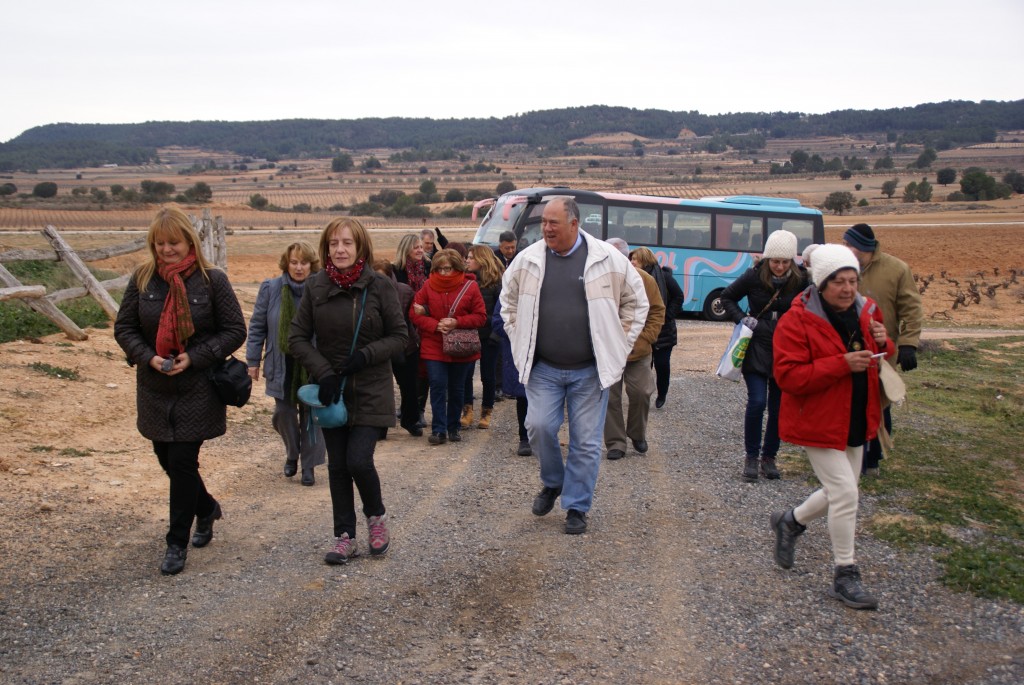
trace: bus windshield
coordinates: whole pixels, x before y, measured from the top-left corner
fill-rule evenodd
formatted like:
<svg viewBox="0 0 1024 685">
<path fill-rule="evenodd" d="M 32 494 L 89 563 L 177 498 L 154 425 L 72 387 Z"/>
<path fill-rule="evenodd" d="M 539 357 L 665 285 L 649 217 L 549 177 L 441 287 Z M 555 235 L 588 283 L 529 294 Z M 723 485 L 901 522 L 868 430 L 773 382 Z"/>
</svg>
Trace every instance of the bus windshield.
<svg viewBox="0 0 1024 685">
<path fill-rule="evenodd" d="M 482 221 L 473 243 L 481 243 L 493 246 L 498 245 L 500 233 L 507 231 L 515 232 L 515 226 L 527 204 L 527 197 L 523 195 L 507 195 L 500 196 Z"/>
</svg>

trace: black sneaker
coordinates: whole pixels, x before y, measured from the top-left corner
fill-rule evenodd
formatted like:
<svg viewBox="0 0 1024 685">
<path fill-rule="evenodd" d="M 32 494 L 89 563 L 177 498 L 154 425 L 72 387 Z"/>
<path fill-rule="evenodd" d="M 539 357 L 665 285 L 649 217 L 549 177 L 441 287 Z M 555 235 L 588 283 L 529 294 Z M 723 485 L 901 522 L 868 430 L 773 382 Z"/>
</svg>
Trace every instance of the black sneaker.
<svg viewBox="0 0 1024 685">
<path fill-rule="evenodd" d="M 193 547 L 198 548 L 204 547 L 212 540 L 213 534 L 213 522 L 222 518 L 222 511 L 219 503 L 215 503 L 214 510 L 208 517 L 197 517 L 195 530 L 193 534 L 191 542 Z"/>
<path fill-rule="evenodd" d="M 180 573 L 184 567 L 187 555 L 187 549 L 175 545 L 168 545 L 160 570 L 163 575 L 174 575 Z"/>
<path fill-rule="evenodd" d="M 587 529 L 587 523 L 586 514 L 574 509 L 570 509 L 567 513 L 565 527 L 565 534 L 575 535 L 585 533 Z"/>
<path fill-rule="evenodd" d="M 639 440 L 632 440 L 632 444 L 635 450 L 639 453 L 643 454 L 647 453 L 649 447 L 647 442 L 644 438 Z"/>
<path fill-rule="evenodd" d="M 607 460 L 617 460 L 621 459 L 625 457 L 625 453 L 623 450 L 615 449 L 610 449 L 607 453 Z"/>
<path fill-rule="evenodd" d="M 520 440 L 519 445 L 517 452 L 517 456 L 533 456 L 532 448 L 528 440 Z"/>
<path fill-rule="evenodd" d="M 443 433 L 432 433 L 428 439 L 428 443 L 432 445 L 441 445 L 447 443 L 447 434 Z"/>
<path fill-rule="evenodd" d="M 448 440 L 451 442 L 462 442 L 462 437 L 460 431 L 450 431 L 448 435 Z"/>
<path fill-rule="evenodd" d="M 846 565 L 835 567 L 834 583 L 828 590 L 829 596 L 842 601 L 845 605 L 855 609 L 864 610 L 875 610 L 878 606 L 878 600 L 862 588 L 858 566 L 854 565 Z"/>
<path fill-rule="evenodd" d="M 544 486 L 533 502 L 532 513 L 537 516 L 543 516 L 549 513 L 552 509 L 556 499 L 561 495 L 561 488 L 555 488 Z"/>
<path fill-rule="evenodd" d="M 781 568 L 788 569 L 794 565 L 796 539 L 806 531 L 806 526 L 798 523 L 793 514 L 793 509 L 786 511 L 779 511 L 772 514 L 770 518 L 770 525 L 776 536 L 776 542 L 774 550 L 774 559 Z"/>
</svg>

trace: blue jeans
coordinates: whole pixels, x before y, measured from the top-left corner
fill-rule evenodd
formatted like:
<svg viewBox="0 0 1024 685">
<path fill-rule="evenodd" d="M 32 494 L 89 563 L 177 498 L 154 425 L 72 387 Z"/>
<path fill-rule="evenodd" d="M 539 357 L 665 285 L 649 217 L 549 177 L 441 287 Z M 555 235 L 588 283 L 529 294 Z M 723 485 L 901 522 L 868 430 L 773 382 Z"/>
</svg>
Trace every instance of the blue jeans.
<svg viewBox="0 0 1024 685">
<path fill-rule="evenodd" d="M 561 505 L 564 510 L 574 509 L 583 513 L 590 510 L 601 458 L 604 426 L 608 400 L 608 390 L 601 387 L 596 366 L 572 370 L 557 369 L 543 362 L 537 362 L 531 371 L 526 390 L 528 403 L 526 426 L 532 448 L 539 460 L 541 481 L 546 487 L 561 488 Z M 564 462 L 558 435 L 568 409 L 569 445 Z"/>
<path fill-rule="evenodd" d="M 445 362 L 433 360 L 425 360 L 430 390 L 430 401 L 432 413 L 432 432 L 440 434 L 458 433 L 460 429 L 465 378 L 471 367 L 470 362 Z"/>
<path fill-rule="evenodd" d="M 745 455 L 749 457 L 757 457 L 759 453 L 762 457 L 774 458 L 777 454 L 780 443 L 778 428 L 778 420 L 781 392 L 773 377 L 769 377 L 754 373 L 744 373 L 743 377 L 747 386 L 748 397 L 745 414 L 744 431 Z M 764 440 L 762 449 L 762 422 L 766 407 L 768 412 L 767 422 L 764 432 Z"/>
<path fill-rule="evenodd" d="M 497 363 L 499 354 L 499 346 L 491 341 L 486 341 L 481 345 L 480 371 L 482 390 L 482 407 L 493 408 L 495 400 Z M 470 362 L 470 368 L 466 377 L 464 395 L 464 404 L 474 404 L 473 378 L 477 362 Z"/>
</svg>

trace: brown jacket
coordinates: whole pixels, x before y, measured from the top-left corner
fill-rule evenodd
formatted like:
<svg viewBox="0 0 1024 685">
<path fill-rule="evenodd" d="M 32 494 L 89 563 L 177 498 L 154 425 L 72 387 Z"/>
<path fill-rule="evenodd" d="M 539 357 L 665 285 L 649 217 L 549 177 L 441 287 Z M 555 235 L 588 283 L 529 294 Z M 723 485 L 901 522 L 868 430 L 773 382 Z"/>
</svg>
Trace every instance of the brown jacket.
<svg viewBox="0 0 1024 685">
<path fill-rule="evenodd" d="M 901 260 L 893 256 L 882 252 L 880 243 L 867 265 L 862 268 L 859 292 L 875 301 L 881 310 L 887 334 L 898 346 L 907 346 L 918 347 L 924 318 L 921 297 L 909 266 Z"/>
<path fill-rule="evenodd" d="M 645 293 L 649 301 L 649 310 L 643 328 L 638 337 L 631 352 L 627 358 L 627 362 L 636 361 L 652 354 L 652 346 L 657 340 L 662 327 L 664 323 L 666 308 L 661 296 L 656 280 L 642 269 L 634 267 L 643 282 Z"/>
<path fill-rule="evenodd" d="M 355 349 L 366 357 L 366 366 L 347 379 L 343 397 L 349 414 L 349 425 L 388 427 L 396 425 L 391 358 L 403 355 L 408 339 L 407 328 L 396 290 L 388 278 L 367 267 L 350 289 L 344 290 L 331 281 L 326 271 L 321 271 L 309 277 L 301 300 L 290 330 L 289 344 L 292 354 L 307 370 L 312 378 L 319 378 L 338 373 L 350 356 L 353 334 L 358 321 L 364 290 L 366 294 L 365 312 L 359 331 Z"/>
</svg>

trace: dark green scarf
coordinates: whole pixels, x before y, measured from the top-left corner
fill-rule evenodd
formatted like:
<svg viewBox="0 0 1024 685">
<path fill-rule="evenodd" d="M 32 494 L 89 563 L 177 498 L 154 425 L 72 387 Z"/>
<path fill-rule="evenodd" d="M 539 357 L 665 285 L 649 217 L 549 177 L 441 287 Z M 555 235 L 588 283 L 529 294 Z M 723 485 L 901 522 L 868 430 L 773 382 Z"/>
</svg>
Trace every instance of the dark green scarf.
<svg viewBox="0 0 1024 685">
<path fill-rule="evenodd" d="M 289 344 L 290 326 L 296 312 L 295 297 L 301 297 L 305 283 L 293 283 L 285 273 L 280 300 L 278 334 L 278 345 L 286 360 L 286 368 L 289 366 L 294 367 L 290 376 L 290 382 L 284 390 L 286 398 L 292 404 L 298 404 L 297 389 L 308 382 L 308 374 L 303 366 L 299 364 L 291 357 Z M 286 373 L 286 380 L 290 375 Z"/>
</svg>

